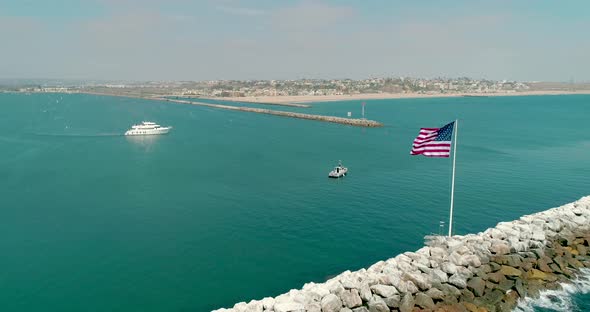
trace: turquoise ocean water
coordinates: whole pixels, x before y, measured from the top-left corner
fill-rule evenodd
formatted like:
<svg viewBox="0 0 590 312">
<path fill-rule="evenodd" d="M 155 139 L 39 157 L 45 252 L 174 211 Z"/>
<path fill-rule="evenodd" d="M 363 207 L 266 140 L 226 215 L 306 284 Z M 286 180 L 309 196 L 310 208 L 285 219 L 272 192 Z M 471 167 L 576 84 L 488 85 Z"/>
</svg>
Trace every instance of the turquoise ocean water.
<svg viewBox="0 0 590 312">
<path fill-rule="evenodd" d="M 384 128 L 368 129 L 303 120 L 136 99 L 74 94 L 0 94 L 0 283 L 0 311 L 207 311 L 300 288 L 307 281 L 322 281 L 345 270 L 354 270 L 422 246 L 424 235 L 439 232 L 439 221 L 448 221 L 451 160 L 408 156 L 411 144 L 420 127 L 436 127 L 459 118 L 455 221 L 457 235 L 481 231 L 497 223 L 570 202 L 590 193 L 590 95 L 380 100 L 367 101 L 367 117 L 385 123 Z M 128 138 L 121 135 L 131 124 L 147 119 L 175 127 L 168 136 Z M 310 108 L 276 108 L 331 115 L 360 114 L 360 101 L 319 103 Z M 350 169 L 350 175 L 343 180 L 328 180 L 327 174 L 340 158 Z M 590 298 L 574 294 L 572 309 L 587 310 Z"/>
</svg>

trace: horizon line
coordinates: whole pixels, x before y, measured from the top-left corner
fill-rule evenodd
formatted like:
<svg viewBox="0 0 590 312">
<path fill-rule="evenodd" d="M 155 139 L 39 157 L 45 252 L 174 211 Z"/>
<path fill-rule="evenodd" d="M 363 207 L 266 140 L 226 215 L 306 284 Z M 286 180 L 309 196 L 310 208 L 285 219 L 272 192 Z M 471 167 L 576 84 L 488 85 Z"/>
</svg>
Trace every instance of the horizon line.
<svg viewBox="0 0 590 312">
<path fill-rule="evenodd" d="M 237 82 L 260 81 L 291 81 L 314 80 L 319 81 L 342 80 L 358 81 L 374 79 L 406 79 L 429 80 L 457 80 L 464 79 L 501 82 L 499 81 L 528 83 L 558 83 L 581 84 L 590 83 L 590 81 L 576 81 L 572 79 L 567 81 L 559 80 L 523 80 L 501 79 L 477 78 L 466 76 L 437 76 L 429 77 L 407 76 L 369 76 L 371 77 L 359 78 L 315 78 L 309 77 L 301 78 L 279 79 L 204 79 L 199 80 L 177 79 L 148 80 L 126 79 L 85 78 L 41 78 L 37 77 L 17 78 L 0 77 L 0 82 L 5 81 L 52 81 L 85 82 L 108 82 L 131 83 L 157 83 L 172 82 L 177 83 L 188 82 L 192 83 L 207 82 Z"/>
</svg>

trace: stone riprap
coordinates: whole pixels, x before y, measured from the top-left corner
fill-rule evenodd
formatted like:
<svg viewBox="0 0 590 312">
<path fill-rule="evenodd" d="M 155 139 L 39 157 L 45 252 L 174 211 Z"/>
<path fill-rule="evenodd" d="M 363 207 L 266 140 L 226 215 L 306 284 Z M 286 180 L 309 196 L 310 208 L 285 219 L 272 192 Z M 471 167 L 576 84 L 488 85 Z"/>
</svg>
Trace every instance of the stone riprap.
<svg viewBox="0 0 590 312">
<path fill-rule="evenodd" d="M 249 98 L 231 98 L 229 99 L 221 97 L 212 97 L 190 96 L 183 96 L 183 98 L 205 99 L 219 101 L 219 100 L 227 102 L 242 103 L 260 104 L 264 105 L 283 106 L 289 107 L 308 108 L 312 106 L 308 104 L 299 103 L 295 102 L 272 102 L 253 100 Z"/>
<path fill-rule="evenodd" d="M 307 283 L 299 290 L 292 290 L 277 297 L 237 304 L 232 308 L 215 310 L 215 312 L 261 312 L 265 311 L 286 312 L 344 312 L 429 311 L 509 311 L 515 307 L 520 297 L 538 297 L 541 290 L 561 288 L 560 283 L 573 279 L 580 268 L 590 267 L 589 245 L 590 241 L 590 196 L 569 204 L 538 213 L 524 216 L 512 222 L 503 222 L 481 233 L 449 237 L 436 236 L 426 237 L 426 246 L 414 252 L 407 252 L 355 272 L 347 271 L 323 283 Z"/>
<path fill-rule="evenodd" d="M 361 127 L 383 127 L 382 123 L 376 121 L 365 119 L 360 119 L 346 118 L 333 116 L 319 115 L 291 112 L 259 108 L 234 106 L 228 105 L 204 103 L 200 102 L 163 98 L 152 98 L 156 100 L 203 106 L 228 110 L 252 112 L 256 113 L 273 115 L 294 118 L 304 119 L 336 123 Z"/>
</svg>

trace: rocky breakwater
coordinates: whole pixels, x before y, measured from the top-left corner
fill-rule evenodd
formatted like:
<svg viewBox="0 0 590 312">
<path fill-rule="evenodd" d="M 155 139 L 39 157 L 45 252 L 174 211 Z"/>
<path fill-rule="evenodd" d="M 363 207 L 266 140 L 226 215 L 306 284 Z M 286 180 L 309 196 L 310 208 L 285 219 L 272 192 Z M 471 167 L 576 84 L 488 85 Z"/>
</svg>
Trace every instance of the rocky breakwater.
<svg viewBox="0 0 590 312">
<path fill-rule="evenodd" d="M 155 98 L 158 100 L 172 102 L 195 105 L 204 106 L 222 109 L 240 111 L 252 112 L 256 113 L 280 116 L 303 119 L 314 120 L 363 127 L 383 127 L 382 123 L 372 120 L 347 118 L 331 116 L 308 114 L 274 110 L 250 107 L 230 106 L 232 105 L 213 104 L 191 101 L 162 98 Z"/>
<path fill-rule="evenodd" d="M 538 297 L 542 290 L 561 288 L 560 284 L 574 278 L 581 268 L 590 266 L 590 196 L 569 204 L 538 213 L 524 216 L 512 222 L 503 222 L 481 233 L 462 236 L 445 237 L 435 236 L 426 238 L 426 246 L 414 252 L 407 252 L 385 261 L 381 261 L 368 268 L 353 272 L 347 271 L 323 283 L 308 283 L 300 290 L 294 290 L 276 297 L 236 304 L 233 308 L 216 310 L 216 312 L 261 312 L 265 311 L 286 312 L 344 312 L 429 311 L 510 311 L 515 307 L 519 298 Z"/>
</svg>

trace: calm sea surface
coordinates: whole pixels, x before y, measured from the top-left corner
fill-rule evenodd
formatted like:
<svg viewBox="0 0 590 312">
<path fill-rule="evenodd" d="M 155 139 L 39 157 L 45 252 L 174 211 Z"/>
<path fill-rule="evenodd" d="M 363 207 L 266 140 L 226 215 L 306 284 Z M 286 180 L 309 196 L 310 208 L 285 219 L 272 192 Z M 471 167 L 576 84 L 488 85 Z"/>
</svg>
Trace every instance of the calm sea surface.
<svg viewBox="0 0 590 312">
<path fill-rule="evenodd" d="M 311 281 L 320 282 L 347 269 L 354 270 L 422 246 L 424 235 L 440 232 L 439 221 L 448 221 L 451 160 L 409 156 L 410 146 L 420 127 L 438 127 L 459 117 L 455 220 L 456 234 L 482 231 L 497 223 L 570 202 L 590 193 L 590 96 L 548 96 L 383 100 L 367 101 L 367 117 L 386 124 L 380 129 L 366 129 L 326 123 L 152 101 L 87 95 L 43 94 L 0 94 L 0 311 L 203 311 L 282 293 Z M 130 125 L 146 119 L 175 127 L 168 136 L 129 138 L 121 135 Z M 343 116 L 349 111 L 360 115 L 360 101 L 315 104 L 312 108 L 278 108 L 298 111 Z M 328 180 L 327 174 L 339 159 L 350 168 L 350 175 L 340 180 Z M 588 306 L 588 298 L 577 296 L 578 306 Z"/>
</svg>

